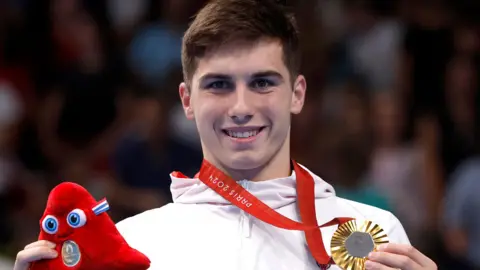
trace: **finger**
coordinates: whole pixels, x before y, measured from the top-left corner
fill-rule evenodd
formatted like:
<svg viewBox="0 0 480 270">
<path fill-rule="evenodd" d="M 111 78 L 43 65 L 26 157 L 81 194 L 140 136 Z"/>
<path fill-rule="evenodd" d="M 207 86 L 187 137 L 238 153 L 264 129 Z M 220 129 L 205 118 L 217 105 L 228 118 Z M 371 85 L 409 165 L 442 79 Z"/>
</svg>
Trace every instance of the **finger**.
<svg viewBox="0 0 480 270">
<path fill-rule="evenodd" d="M 395 270 L 395 269 L 381 264 L 381 263 L 376 262 L 372 261 L 366 261 L 365 264 L 365 269 L 368 270 Z"/>
<path fill-rule="evenodd" d="M 373 261 L 392 268 L 399 268 L 405 270 L 413 270 L 419 269 L 423 268 L 416 262 L 410 258 L 404 255 L 394 254 L 395 253 L 382 252 L 376 251 L 378 252 L 373 252 L 368 256 L 369 260 Z"/>
<path fill-rule="evenodd" d="M 412 246 L 410 245 L 391 243 L 387 243 L 389 244 L 385 244 L 378 247 L 378 251 L 380 251 L 397 254 L 407 256 L 420 265 L 424 267 L 431 265 L 433 261 L 422 253 Z"/>
<path fill-rule="evenodd" d="M 45 246 L 36 246 L 38 247 L 34 247 L 20 251 L 17 255 L 14 270 L 27 270 L 29 266 L 30 263 L 36 261 L 43 259 L 52 259 L 57 257 L 58 255 L 57 251 Z"/>
<path fill-rule="evenodd" d="M 44 246 L 51 248 L 51 249 L 55 248 L 56 244 L 45 240 L 41 240 L 34 242 L 27 245 L 24 249 L 27 249 L 35 247 Z"/>
</svg>

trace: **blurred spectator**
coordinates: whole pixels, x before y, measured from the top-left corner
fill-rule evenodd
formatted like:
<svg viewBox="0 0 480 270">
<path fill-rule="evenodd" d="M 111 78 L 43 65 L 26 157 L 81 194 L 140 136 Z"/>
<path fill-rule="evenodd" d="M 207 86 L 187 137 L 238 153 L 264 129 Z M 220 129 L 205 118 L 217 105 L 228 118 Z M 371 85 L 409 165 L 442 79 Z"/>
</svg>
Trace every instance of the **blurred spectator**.
<svg viewBox="0 0 480 270">
<path fill-rule="evenodd" d="M 41 184 L 37 181 L 38 175 L 34 175 L 25 170 L 21 160 L 17 153 L 17 142 L 25 121 L 35 112 L 35 98 L 29 70 L 29 62 L 26 52 L 26 34 L 22 32 L 25 19 L 22 15 L 23 2 L 9 2 L 1 1 L 0 6 L 0 214 L 2 218 L 0 225 L 0 254 L 13 255 L 25 243 L 25 239 L 31 240 L 37 233 L 39 208 L 45 200 Z"/>
<path fill-rule="evenodd" d="M 23 105 L 17 93 L 11 85 L 4 81 L 0 81 L 0 193 L 4 192 L 9 183 L 12 179 L 12 174 L 15 169 L 13 153 L 14 155 L 14 148 L 12 147 L 17 136 L 19 125 L 23 115 Z"/>
<path fill-rule="evenodd" d="M 46 199 L 46 191 L 43 187 L 37 176 L 33 175 L 26 171 L 17 156 L 15 150 L 16 141 L 18 136 L 19 129 L 23 119 L 24 114 L 24 105 L 12 85 L 4 81 L 0 82 L 0 203 L 0 213 L 3 217 L 0 223 L 0 243 L 11 243 L 3 250 L 8 253 L 13 254 L 20 248 L 25 241 L 36 237 L 38 229 L 38 220 Z"/>
<path fill-rule="evenodd" d="M 476 157 L 463 162 L 455 171 L 450 181 L 451 185 L 447 191 L 444 208 L 444 216 L 442 224 L 445 231 L 444 241 L 447 248 L 450 253 L 460 260 L 465 260 L 477 269 L 480 269 L 480 219 L 477 214 L 480 210 L 480 198 L 478 194 L 480 187 L 480 159 Z"/>
<path fill-rule="evenodd" d="M 448 124 L 447 100 L 445 79 L 449 64 L 454 54 L 454 28 L 452 24 L 453 15 L 447 1 L 437 1 L 423 0 L 405 2 L 405 11 L 404 15 L 406 26 L 397 85 L 397 93 L 405 112 L 406 122 L 405 134 L 407 139 L 415 144 L 421 156 L 420 163 L 424 167 L 421 172 L 421 185 L 425 193 L 421 194 L 425 199 L 427 216 L 426 221 L 421 227 L 412 228 L 414 234 L 419 234 L 423 231 L 427 233 L 420 237 L 418 241 L 430 244 L 424 245 L 433 247 L 436 243 L 436 226 L 444 185 L 448 175 L 456 165 L 457 158 L 447 155 L 448 149 L 458 148 L 454 144 L 450 144 L 448 133 L 452 131 L 452 126 Z M 412 192 L 413 199 L 420 194 Z M 425 237 L 435 237 L 428 241 Z M 429 254 L 429 250 L 424 250 Z"/>
<path fill-rule="evenodd" d="M 9 190 L 13 184 L 18 168 L 18 161 L 17 161 L 12 148 L 15 139 L 22 113 L 23 107 L 17 94 L 10 84 L 0 80 L 0 203 L 0 215 L 6 217 L 10 209 L 8 208 L 6 203 Z M 0 242 L 5 243 L 9 237 L 7 233 L 9 228 L 7 223 L 0 222 Z"/>
<path fill-rule="evenodd" d="M 424 156 L 422 146 L 415 142 L 406 142 L 401 139 L 405 125 L 405 120 L 401 104 L 391 92 L 377 93 L 372 103 L 373 141 L 373 150 L 370 171 L 370 181 L 375 186 L 390 200 L 393 211 L 401 221 L 414 245 L 423 248 L 428 247 L 429 241 L 426 233 L 430 230 L 434 222 L 428 214 L 428 194 L 430 188 L 423 179 L 425 172 Z"/>
<path fill-rule="evenodd" d="M 135 29 L 141 22 L 147 13 L 149 1 L 147 0 L 139 0 L 135 1 L 125 0 L 107 0 L 106 2 L 109 21 L 113 24 L 112 25 L 119 37 L 124 38 L 122 37 L 129 38 Z"/>
<path fill-rule="evenodd" d="M 193 177 L 199 170 L 202 158 L 200 149 L 194 149 L 173 139 L 169 127 L 168 116 L 168 102 L 160 102 L 151 98 L 140 98 L 138 102 L 134 124 L 118 144 L 112 161 L 121 184 L 117 186 L 116 196 L 120 197 L 118 201 L 129 215 L 160 206 L 171 201 L 169 174 L 174 171 L 180 171 L 185 174 Z M 129 198 L 131 199 L 121 202 L 122 198 Z"/>
<path fill-rule="evenodd" d="M 129 52 L 129 59 L 132 69 L 144 84 L 156 89 L 162 85 L 172 71 L 176 69 L 181 69 L 181 45 L 183 33 L 186 29 L 188 25 L 188 19 L 193 13 L 192 6 L 195 7 L 190 1 L 180 0 L 168 0 L 162 1 L 154 0 L 150 9 L 152 12 L 152 17 L 150 22 L 136 33 L 132 40 Z"/>
<path fill-rule="evenodd" d="M 453 30 L 449 22 L 449 16 L 448 9 L 443 1 L 435 1 L 424 0 L 420 1 L 413 1 L 413 5 L 409 6 L 409 20 L 407 25 L 404 39 L 403 56 L 403 67 L 401 77 L 399 83 L 401 90 L 405 92 L 405 97 L 411 106 L 413 117 L 420 116 L 426 114 L 441 114 L 445 106 L 444 94 L 445 90 L 444 85 L 444 79 L 447 65 L 453 53 Z"/>
<path fill-rule="evenodd" d="M 392 211 L 392 206 L 388 198 L 388 194 L 383 194 L 375 185 L 371 185 L 368 173 L 371 150 L 371 133 L 369 128 L 371 123 L 369 121 L 371 106 L 370 94 L 360 81 L 355 79 L 346 84 L 345 88 L 339 90 L 340 94 L 335 96 L 337 104 L 337 112 L 333 111 L 327 112 L 334 115 L 333 121 L 340 123 L 328 126 L 329 132 L 333 132 L 330 138 L 334 140 L 324 143 L 331 146 L 323 150 L 327 153 L 325 158 L 321 160 L 327 163 L 322 166 L 320 171 L 334 186 L 338 196 L 379 207 L 386 210 Z"/>
<path fill-rule="evenodd" d="M 350 56 L 355 75 L 360 75 L 366 79 L 366 83 L 369 90 L 374 92 L 383 91 L 394 89 L 394 85 L 396 76 L 396 70 L 403 29 L 401 22 L 395 17 L 392 16 L 392 10 L 395 8 L 394 3 L 397 1 L 361 1 L 351 0 L 347 2 L 346 11 L 347 25 L 349 30 L 346 42 L 347 50 Z"/>
<path fill-rule="evenodd" d="M 463 55 L 455 55 L 448 63 L 445 79 L 445 86 L 446 114 L 443 119 L 442 142 L 442 152 L 443 160 L 447 176 L 464 160 L 474 154 L 475 142 L 474 132 L 475 130 L 475 96 L 478 88 L 477 79 L 477 73 L 473 61 L 470 57 Z"/>
<path fill-rule="evenodd" d="M 91 166 L 95 166 L 99 169 L 104 166 L 103 162 L 113 147 L 121 129 L 126 107 L 121 107 L 126 97 L 124 90 L 129 87 L 125 83 L 127 75 L 122 59 L 107 47 L 108 41 L 102 40 L 105 36 L 90 15 L 80 9 L 70 14 L 67 23 L 68 27 L 60 32 L 70 41 L 75 53 L 73 62 L 65 65 L 56 75 L 58 79 L 54 83 L 43 102 L 42 108 L 41 122 L 38 126 L 42 146 L 49 159 L 57 168 L 61 168 L 73 158 L 81 161 L 83 156 L 91 161 Z"/>
<path fill-rule="evenodd" d="M 347 138 L 347 142 L 351 142 L 358 147 L 364 149 L 365 152 L 369 152 L 371 148 L 371 131 L 372 123 L 370 120 L 370 114 L 372 101 L 371 100 L 371 95 L 364 81 L 359 76 L 351 79 L 346 83 L 343 91 L 340 96 L 340 110 L 337 114 L 338 119 L 343 126 L 342 133 L 345 138 Z"/>
<path fill-rule="evenodd" d="M 333 85 L 343 82 L 351 76 L 363 77 L 367 88 L 371 92 L 386 91 L 391 91 L 395 89 L 396 78 L 399 54 L 403 32 L 402 22 L 394 14 L 397 1 L 374 1 L 344 0 L 342 1 L 322 1 L 325 17 L 333 20 L 333 22 L 323 21 L 329 31 L 326 36 L 333 45 L 330 56 L 333 65 L 329 69 L 328 83 Z"/>
<path fill-rule="evenodd" d="M 338 178 L 330 179 L 335 186 L 337 196 L 377 207 L 388 211 L 392 211 L 392 205 L 389 200 L 387 195 L 383 193 L 375 186 L 370 184 L 367 176 L 368 162 L 368 153 L 362 152 L 362 149 L 357 149 L 347 144 L 342 144 L 341 148 L 336 150 L 336 154 L 332 155 L 333 159 L 338 158 L 338 164 L 340 164 L 337 174 Z"/>
<path fill-rule="evenodd" d="M 429 164 L 438 163 L 435 169 L 430 174 L 438 175 L 436 182 L 440 181 L 440 175 L 449 175 L 463 157 L 456 155 L 450 155 L 448 151 L 455 151 L 456 146 L 453 142 L 450 133 L 454 127 L 450 123 L 449 114 L 447 108 L 446 86 L 445 82 L 448 66 L 455 52 L 454 28 L 451 22 L 452 14 L 446 1 L 435 1 L 424 0 L 416 1 L 409 6 L 407 14 L 408 22 L 405 35 L 402 59 L 398 87 L 401 99 L 407 111 L 407 132 L 412 139 L 420 124 L 433 125 L 436 130 L 432 132 L 436 138 L 424 143 L 436 148 L 435 153 L 431 152 Z M 437 159 L 437 154 L 439 161 L 432 160 Z"/>
</svg>

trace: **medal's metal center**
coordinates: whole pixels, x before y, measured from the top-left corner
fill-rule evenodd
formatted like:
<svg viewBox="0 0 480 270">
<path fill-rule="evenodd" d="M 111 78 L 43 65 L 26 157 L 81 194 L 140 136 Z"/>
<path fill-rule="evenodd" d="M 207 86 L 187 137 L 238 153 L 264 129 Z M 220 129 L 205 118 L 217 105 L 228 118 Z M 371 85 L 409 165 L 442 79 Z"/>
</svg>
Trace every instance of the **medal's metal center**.
<svg viewBox="0 0 480 270">
<path fill-rule="evenodd" d="M 63 243 L 61 255 L 62 255 L 62 259 L 64 264 L 68 267 L 73 267 L 77 265 L 80 261 L 81 257 L 80 247 L 73 241 L 69 240 Z"/>
<path fill-rule="evenodd" d="M 345 244 L 346 249 L 350 255 L 359 258 L 364 258 L 368 256 L 368 254 L 374 250 L 374 242 L 370 234 L 362 232 L 354 232 L 346 239 Z"/>
</svg>

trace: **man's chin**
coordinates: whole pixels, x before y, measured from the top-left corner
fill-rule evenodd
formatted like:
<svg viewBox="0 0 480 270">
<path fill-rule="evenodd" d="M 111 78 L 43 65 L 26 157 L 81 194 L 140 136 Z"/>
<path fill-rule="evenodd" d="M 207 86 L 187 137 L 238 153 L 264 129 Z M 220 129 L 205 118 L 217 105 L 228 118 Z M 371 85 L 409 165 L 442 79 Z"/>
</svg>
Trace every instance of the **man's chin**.
<svg viewBox="0 0 480 270">
<path fill-rule="evenodd" d="M 262 165 L 261 163 L 262 163 L 259 155 L 257 154 L 245 152 L 240 152 L 242 153 L 234 153 L 231 155 L 229 157 L 228 163 L 226 164 L 230 169 L 237 170 L 251 170 L 256 169 Z"/>
</svg>

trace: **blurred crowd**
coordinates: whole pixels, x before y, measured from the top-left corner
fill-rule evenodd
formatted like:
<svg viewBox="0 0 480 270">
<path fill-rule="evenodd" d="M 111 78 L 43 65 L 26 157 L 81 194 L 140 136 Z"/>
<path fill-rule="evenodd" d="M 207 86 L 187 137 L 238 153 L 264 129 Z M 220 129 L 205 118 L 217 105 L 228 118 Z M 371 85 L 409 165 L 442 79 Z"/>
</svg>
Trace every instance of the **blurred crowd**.
<svg viewBox="0 0 480 270">
<path fill-rule="evenodd" d="M 298 0 L 287 2 L 296 14 L 301 31 L 303 57 L 302 72 L 307 76 L 308 94 L 303 113 L 294 117 L 292 151 L 294 158 L 334 185 L 337 195 L 392 211 L 402 222 L 414 245 L 438 262 L 440 269 L 480 269 L 480 180 L 480 144 L 479 37 L 480 0 Z M 182 81 L 180 50 L 182 36 L 191 18 L 207 0 L 1 0 L 0 8 L 0 269 L 12 269 L 7 265 L 24 246 L 37 238 L 41 218 L 49 191 L 62 180 L 81 183 L 98 199 L 107 197 L 111 206 L 110 214 L 115 221 L 170 202 L 169 173 L 176 170 L 192 176 L 199 168 L 202 156 L 195 124 L 185 119 L 178 98 L 178 84 Z"/>
</svg>

